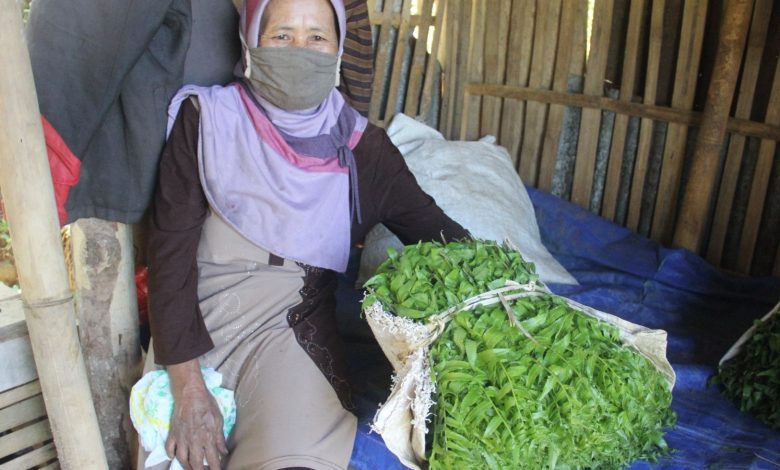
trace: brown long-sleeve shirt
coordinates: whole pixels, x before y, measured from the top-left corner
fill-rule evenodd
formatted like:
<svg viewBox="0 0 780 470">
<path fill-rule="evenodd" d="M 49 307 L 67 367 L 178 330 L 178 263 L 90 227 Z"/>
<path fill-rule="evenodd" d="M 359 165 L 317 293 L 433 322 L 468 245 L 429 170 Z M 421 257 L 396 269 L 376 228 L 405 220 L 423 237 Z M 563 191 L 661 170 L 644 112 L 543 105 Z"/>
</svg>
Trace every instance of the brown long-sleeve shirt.
<svg viewBox="0 0 780 470">
<path fill-rule="evenodd" d="M 158 364 L 175 364 L 198 357 L 214 347 L 199 310 L 197 294 L 198 272 L 196 256 L 201 228 L 208 213 L 208 205 L 199 178 L 197 153 L 198 143 L 199 113 L 187 99 L 183 104 L 161 158 L 158 184 L 153 203 L 149 241 L 149 295 L 151 328 L 154 341 L 155 359 Z M 421 240 L 456 239 L 468 237 L 467 231 L 443 213 L 432 198 L 421 190 L 398 150 L 392 143 L 384 130 L 370 124 L 354 151 L 357 168 L 362 224 L 352 221 L 351 236 L 352 244 L 360 242 L 374 225 L 382 222 L 407 245 Z"/>
</svg>

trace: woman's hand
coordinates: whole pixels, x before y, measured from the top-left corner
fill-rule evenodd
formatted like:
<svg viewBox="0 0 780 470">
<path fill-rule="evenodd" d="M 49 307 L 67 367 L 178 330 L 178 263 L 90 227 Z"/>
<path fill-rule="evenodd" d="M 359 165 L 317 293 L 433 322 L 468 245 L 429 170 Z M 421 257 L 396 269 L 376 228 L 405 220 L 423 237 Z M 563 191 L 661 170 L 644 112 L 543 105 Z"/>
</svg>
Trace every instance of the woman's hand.
<svg viewBox="0 0 780 470">
<path fill-rule="evenodd" d="M 228 453 L 223 434 L 223 418 L 214 398 L 207 389 L 203 380 L 198 360 L 195 359 L 184 363 L 168 366 L 174 403 L 174 410 L 171 422 L 171 426 L 165 447 L 169 458 L 176 457 L 187 470 L 204 470 L 204 457 L 211 469 L 220 469 L 220 458 Z"/>
</svg>

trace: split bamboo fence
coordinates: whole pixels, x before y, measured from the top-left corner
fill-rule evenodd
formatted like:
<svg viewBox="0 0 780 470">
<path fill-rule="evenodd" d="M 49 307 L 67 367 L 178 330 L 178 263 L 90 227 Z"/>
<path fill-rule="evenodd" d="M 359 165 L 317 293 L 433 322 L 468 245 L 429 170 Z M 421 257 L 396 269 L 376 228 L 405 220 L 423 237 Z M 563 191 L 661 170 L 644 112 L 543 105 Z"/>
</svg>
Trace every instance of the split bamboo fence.
<svg viewBox="0 0 780 470">
<path fill-rule="evenodd" d="M 780 4 L 769 0 L 374 0 L 369 2 L 375 31 L 376 61 L 375 86 L 370 119 L 385 127 L 397 112 L 410 114 L 439 129 L 447 138 L 474 139 L 490 133 L 513 155 L 518 173 L 526 185 L 544 189 L 662 243 L 691 249 L 722 269 L 753 275 L 780 275 L 780 154 L 776 151 L 780 133 Z"/>
</svg>

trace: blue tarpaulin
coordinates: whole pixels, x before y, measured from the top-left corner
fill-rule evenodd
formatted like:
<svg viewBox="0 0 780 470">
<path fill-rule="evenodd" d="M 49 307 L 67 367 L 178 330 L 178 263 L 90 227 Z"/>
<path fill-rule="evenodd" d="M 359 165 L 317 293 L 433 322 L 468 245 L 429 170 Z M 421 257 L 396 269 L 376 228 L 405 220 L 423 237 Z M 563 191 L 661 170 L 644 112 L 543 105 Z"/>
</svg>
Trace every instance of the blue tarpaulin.
<svg viewBox="0 0 780 470">
<path fill-rule="evenodd" d="M 557 260 L 572 273 L 581 285 L 548 285 L 555 293 L 644 326 L 665 330 L 669 333 L 667 356 L 677 374 L 672 406 L 677 414 L 677 424 L 665 434 L 672 453 L 657 463 L 637 462 L 630 468 L 681 469 L 715 468 L 720 469 L 780 469 L 780 434 L 737 408 L 708 380 L 716 372 L 718 360 L 753 322 L 768 312 L 780 299 L 780 279 L 744 277 L 722 273 L 695 254 L 683 249 L 670 249 L 547 193 L 529 189 L 544 243 Z M 351 463 L 358 470 L 405 469 L 386 448 L 378 435 L 369 431 L 368 425 L 377 407 L 388 395 L 391 369 L 372 337 L 365 321 L 359 317 L 360 292 L 352 288 L 358 259 L 357 253 L 339 291 L 339 313 L 341 326 L 347 340 L 356 389 L 360 423 Z"/>
</svg>

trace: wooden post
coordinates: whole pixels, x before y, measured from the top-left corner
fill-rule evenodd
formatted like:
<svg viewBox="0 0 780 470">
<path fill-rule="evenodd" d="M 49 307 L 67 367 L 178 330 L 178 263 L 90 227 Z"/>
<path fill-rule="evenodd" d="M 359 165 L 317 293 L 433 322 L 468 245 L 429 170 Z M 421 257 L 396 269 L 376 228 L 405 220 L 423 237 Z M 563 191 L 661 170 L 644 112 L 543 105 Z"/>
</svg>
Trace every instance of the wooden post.
<svg viewBox="0 0 780 470">
<path fill-rule="evenodd" d="M 727 0 L 720 33 L 720 38 L 711 81 L 691 165 L 690 172 L 673 238 L 673 244 L 699 253 L 703 240 L 704 230 L 709 216 L 718 170 L 720 152 L 724 142 L 728 120 L 749 27 L 754 0 Z"/>
<path fill-rule="evenodd" d="M 94 402 L 109 467 L 113 470 L 129 469 L 137 446 L 136 435 L 129 417 L 129 394 L 133 384 L 138 380 L 141 368 L 138 324 L 138 310 L 134 283 L 132 230 L 125 224 L 90 218 L 80 219 L 71 225 L 71 237 L 77 310 L 83 350 Z"/>
<path fill-rule="evenodd" d="M 60 238 L 56 207 L 29 57 L 23 38 L 20 9 L 16 1 L 2 0 L 0 5 L 0 62 L 4 65 L 0 78 L 0 183 L 13 242 L 13 247 L 25 308 L 25 315 L 44 398 L 61 466 L 65 469 L 101 469 L 107 466 L 76 329 L 74 309 Z"/>
</svg>

